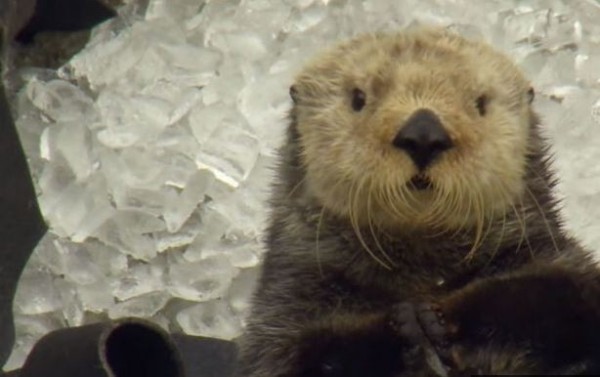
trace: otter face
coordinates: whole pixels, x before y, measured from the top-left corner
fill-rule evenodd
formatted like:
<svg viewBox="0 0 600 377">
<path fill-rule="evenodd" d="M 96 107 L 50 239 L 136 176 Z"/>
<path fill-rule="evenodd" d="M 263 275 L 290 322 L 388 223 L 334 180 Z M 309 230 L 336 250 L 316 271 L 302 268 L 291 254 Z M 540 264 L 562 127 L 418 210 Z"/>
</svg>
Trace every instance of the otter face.
<svg viewBox="0 0 600 377">
<path fill-rule="evenodd" d="M 509 59 L 486 45 L 440 30 L 422 30 L 417 32 L 394 35 L 366 35 L 341 44 L 307 66 L 297 78 L 291 90 L 303 165 L 306 170 L 307 187 L 326 209 L 337 215 L 350 220 L 354 226 L 374 225 L 388 229 L 459 229 L 483 226 L 484 222 L 513 210 L 523 193 L 532 113 L 530 107 L 532 96 L 528 82 Z"/>
</svg>

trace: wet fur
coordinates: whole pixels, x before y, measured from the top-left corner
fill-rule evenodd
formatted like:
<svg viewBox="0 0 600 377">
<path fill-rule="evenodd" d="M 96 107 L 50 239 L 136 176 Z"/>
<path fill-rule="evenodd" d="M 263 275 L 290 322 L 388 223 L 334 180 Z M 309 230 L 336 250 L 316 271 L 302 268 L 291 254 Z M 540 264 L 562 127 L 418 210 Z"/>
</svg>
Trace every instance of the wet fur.
<svg viewBox="0 0 600 377">
<path fill-rule="evenodd" d="M 357 154 L 372 153 L 338 141 L 342 131 L 329 125 L 331 113 L 350 119 L 328 101 L 343 101 L 333 88 L 359 84 L 320 81 L 336 80 L 337 70 L 346 68 L 335 60 L 342 52 L 382 43 L 372 36 L 352 41 L 313 63 L 299 77 L 293 91 L 296 99 L 271 201 L 271 220 L 266 241 L 268 250 L 241 349 L 239 375 L 247 377 L 273 377 L 351 375 L 373 376 L 432 375 L 425 362 L 420 369 L 408 368 L 411 346 L 389 328 L 390 309 L 400 302 L 436 302 L 442 307 L 450 334 L 451 374 L 499 373 L 590 373 L 600 371 L 600 274 L 588 253 L 563 231 L 558 214 L 558 205 L 552 194 L 554 180 L 549 167 L 547 146 L 539 132 L 539 121 L 526 102 L 527 83 L 507 59 L 487 48 L 435 30 L 393 37 L 406 40 L 398 45 L 429 50 L 441 39 L 447 39 L 439 49 L 451 56 L 454 51 L 483 49 L 482 62 L 492 64 L 505 83 L 493 83 L 507 96 L 498 111 L 514 111 L 525 133 L 508 134 L 506 138 L 522 137 L 526 148 L 511 151 L 512 160 L 489 160 L 484 167 L 468 159 L 472 150 L 493 154 L 497 152 L 477 146 L 489 142 L 480 131 L 469 131 L 470 123 L 452 122 L 452 109 L 434 96 L 434 101 L 416 106 L 440 106 L 445 124 L 452 124 L 455 138 L 464 146 L 435 165 L 438 172 L 432 181 L 468 192 L 487 189 L 472 178 L 461 186 L 447 177 L 454 173 L 467 176 L 488 173 L 498 175 L 514 186 L 499 192 L 489 188 L 477 202 L 482 208 L 463 207 L 460 202 L 437 210 L 435 218 L 409 219 L 390 212 L 378 217 L 382 205 L 367 205 L 374 214 L 365 211 L 373 185 L 339 201 L 335 198 L 340 170 L 351 184 L 358 176 L 356 170 L 368 176 L 370 168 L 401 182 L 414 173 L 407 157 L 394 157 L 398 172 L 384 159 L 372 167 L 345 159 L 345 147 Z M 391 107 L 399 119 L 391 123 L 381 120 L 379 129 L 366 128 L 365 144 L 372 134 L 381 133 L 379 140 L 388 140 L 414 106 Z M 385 49 L 369 53 L 363 69 L 355 69 L 358 81 L 374 77 Z M 331 372 L 326 365 L 333 360 L 346 365 Z M 503 136 L 497 134 L 494 145 L 503 149 Z M 398 206 L 410 212 L 413 207 L 401 202 Z M 501 203 L 500 207 L 488 211 L 489 203 Z M 306 124 L 306 119 L 320 120 L 321 124 Z M 324 109 L 337 109 L 325 115 L 319 113 Z M 463 219 L 452 213 L 462 209 Z M 478 70 L 470 66 L 467 77 Z M 465 196 L 449 196 L 455 201 Z M 462 106 L 457 112 L 470 112 Z"/>
</svg>

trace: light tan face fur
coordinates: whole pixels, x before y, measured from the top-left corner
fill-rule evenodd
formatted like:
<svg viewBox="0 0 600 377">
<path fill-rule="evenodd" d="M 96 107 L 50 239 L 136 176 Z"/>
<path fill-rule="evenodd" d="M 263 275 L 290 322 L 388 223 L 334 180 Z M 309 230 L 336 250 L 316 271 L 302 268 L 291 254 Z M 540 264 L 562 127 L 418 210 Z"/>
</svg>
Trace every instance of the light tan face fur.
<svg viewBox="0 0 600 377">
<path fill-rule="evenodd" d="M 294 85 L 296 104 L 295 111 L 302 152 L 302 159 L 307 171 L 307 187 L 326 209 L 339 216 L 350 219 L 355 226 L 374 225 L 389 229 L 421 228 L 446 230 L 477 226 L 512 209 L 524 189 L 523 179 L 531 113 L 528 96 L 529 84 L 509 59 L 486 45 L 464 39 L 447 31 L 432 29 L 394 35 L 366 35 L 342 44 L 312 62 L 298 76 Z M 440 155 L 425 171 L 433 186 L 428 190 L 413 190 L 407 184 L 419 171 L 406 152 L 393 146 L 392 141 L 410 115 L 420 108 L 430 109 L 439 117 L 454 146 Z M 360 112 L 352 109 L 352 92 L 356 87 L 366 93 L 366 104 Z M 487 98 L 484 115 L 479 114 L 476 104 L 477 98 L 483 95 Z"/>
</svg>

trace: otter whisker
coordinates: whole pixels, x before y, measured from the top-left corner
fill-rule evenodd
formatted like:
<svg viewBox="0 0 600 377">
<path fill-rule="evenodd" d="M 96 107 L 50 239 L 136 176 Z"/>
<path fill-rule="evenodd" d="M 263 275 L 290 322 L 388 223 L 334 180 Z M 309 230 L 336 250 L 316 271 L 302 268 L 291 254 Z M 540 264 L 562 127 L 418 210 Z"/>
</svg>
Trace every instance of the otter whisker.
<svg viewBox="0 0 600 377">
<path fill-rule="evenodd" d="M 504 239 L 507 222 L 507 212 L 505 207 L 503 210 L 502 220 L 502 224 L 499 236 L 495 247 L 491 253 L 490 256 L 489 260 L 486 264 L 487 267 L 491 264 L 501 247 Z"/>
<path fill-rule="evenodd" d="M 371 182 L 371 186 L 367 194 L 367 204 L 366 208 L 367 214 L 366 214 L 368 226 L 370 230 L 371 235 L 374 241 L 376 246 L 383 256 L 392 266 L 396 266 L 395 262 L 392 260 L 381 245 L 378 238 L 373 225 L 372 217 L 371 213 L 372 209 L 372 197 L 374 190 L 372 180 Z"/>
<path fill-rule="evenodd" d="M 359 194 L 362 188 L 362 180 L 359 185 L 355 181 L 351 187 L 350 194 L 350 202 L 349 215 L 351 222 L 352 227 L 360 243 L 364 249 L 374 260 L 386 269 L 390 270 L 393 269 L 380 259 L 371 249 L 367 244 L 364 239 L 360 230 L 360 225 L 357 220 L 356 213 L 356 204 L 359 198 Z M 358 188 L 354 187 L 358 186 Z"/>
<path fill-rule="evenodd" d="M 315 247 L 316 258 L 318 270 L 321 277 L 324 277 L 320 252 L 320 233 L 324 215 L 325 211 L 325 207 L 323 207 L 320 212 L 317 224 L 316 234 Z"/>
<path fill-rule="evenodd" d="M 555 235 L 552 231 L 551 227 L 542 207 L 540 205 L 537 199 L 535 196 L 527 186 L 526 189 L 528 193 L 528 194 L 531 198 L 537 208 L 537 209 L 541 216 L 550 237 L 554 248 L 558 255 L 560 252 L 560 250 L 555 239 Z"/>
<path fill-rule="evenodd" d="M 450 230 L 443 219 L 448 217 L 448 214 L 452 212 L 448 203 L 452 202 L 453 193 L 442 188 L 438 188 L 432 201 L 432 206 L 433 208 L 426 220 L 432 225 L 436 232 L 429 235 L 430 239 L 441 236 L 447 233 Z"/>
<path fill-rule="evenodd" d="M 397 198 L 392 186 L 385 184 L 382 190 L 382 201 L 389 209 L 392 212 L 393 216 L 401 217 L 405 216 L 401 212 L 397 206 L 400 202 L 401 199 Z"/>
<path fill-rule="evenodd" d="M 387 205 L 395 217 L 403 220 L 407 220 L 411 214 L 412 209 L 407 201 L 404 190 L 405 190 L 404 186 L 394 185 L 395 181 L 390 184 L 386 183 L 384 186 L 383 193 L 383 203 Z M 402 207 L 398 206 L 401 204 L 405 205 Z"/>
<path fill-rule="evenodd" d="M 487 239 L 491 232 L 493 226 L 497 218 L 495 209 L 490 205 L 485 205 L 490 202 L 485 202 L 485 199 L 482 194 L 482 201 L 484 201 L 483 208 L 483 217 L 484 225 L 487 219 L 487 226 L 485 231 L 482 236 L 481 242 L 479 243 L 481 247 Z"/>
<path fill-rule="evenodd" d="M 306 175 L 304 175 L 294 186 L 290 191 L 287 196 L 288 199 L 292 197 L 292 196 L 299 187 L 304 183 L 306 179 Z"/>
<path fill-rule="evenodd" d="M 548 192 L 552 192 L 553 190 L 553 188 L 551 187 L 546 179 L 534 169 L 532 167 L 528 166 L 527 168 L 529 172 L 537 176 L 539 181 L 545 188 Z"/>
<path fill-rule="evenodd" d="M 464 211 L 465 215 L 460 226 L 459 225 L 458 230 L 467 229 L 470 227 L 473 220 L 475 218 L 473 214 L 475 206 L 475 199 L 473 195 L 469 195 L 463 190 L 458 191 L 459 199 L 459 207 L 466 207 Z"/>
<path fill-rule="evenodd" d="M 483 235 L 483 231 L 485 223 L 485 216 L 483 206 L 483 201 L 482 194 L 478 192 L 475 198 L 474 205 L 475 203 L 475 217 L 476 221 L 475 228 L 475 234 L 472 246 L 465 259 L 470 261 L 474 256 L 477 250 L 480 246 L 482 241 Z"/>
<path fill-rule="evenodd" d="M 522 197 L 520 197 L 519 201 L 521 209 L 521 211 L 523 222 L 523 226 L 525 234 L 525 241 L 528 247 L 529 252 L 531 257 L 533 258 L 534 256 L 534 252 L 528 237 L 528 232 L 526 231 L 527 227 L 527 211 Z"/>
<path fill-rule="evenodd" d="M 523 241 L 524 243 L 526 232 L 526 225 L 524 219 L 522 218 L 514 204 L 511 203 L 511 206 L 514 212 L 516 218 L 520 225 L 521 233 L 515 252 L 518 252 L 521 248 Z"/>
</svg>

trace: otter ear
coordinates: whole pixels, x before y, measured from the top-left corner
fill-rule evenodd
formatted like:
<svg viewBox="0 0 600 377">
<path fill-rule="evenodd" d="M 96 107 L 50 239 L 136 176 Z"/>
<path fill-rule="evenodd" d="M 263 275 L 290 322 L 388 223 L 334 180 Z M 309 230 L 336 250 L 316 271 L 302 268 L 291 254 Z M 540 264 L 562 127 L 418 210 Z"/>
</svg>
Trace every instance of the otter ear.
<svg viewBox="0 0 600 377">
<path fill-rule="evenodd" d="M 289 89 L 289 94 L 294 104 L 297 104 L 298 102 L 298 91 L 296 86 L 295 85 L 291 85 Z"/>
<path fill-rule="evenodd" d="M 533 101 L 535 97 L 535 91 L 533 87 L 530 87 L 527 92 L 527 100 L 530 105 Z"/>
</svg>

